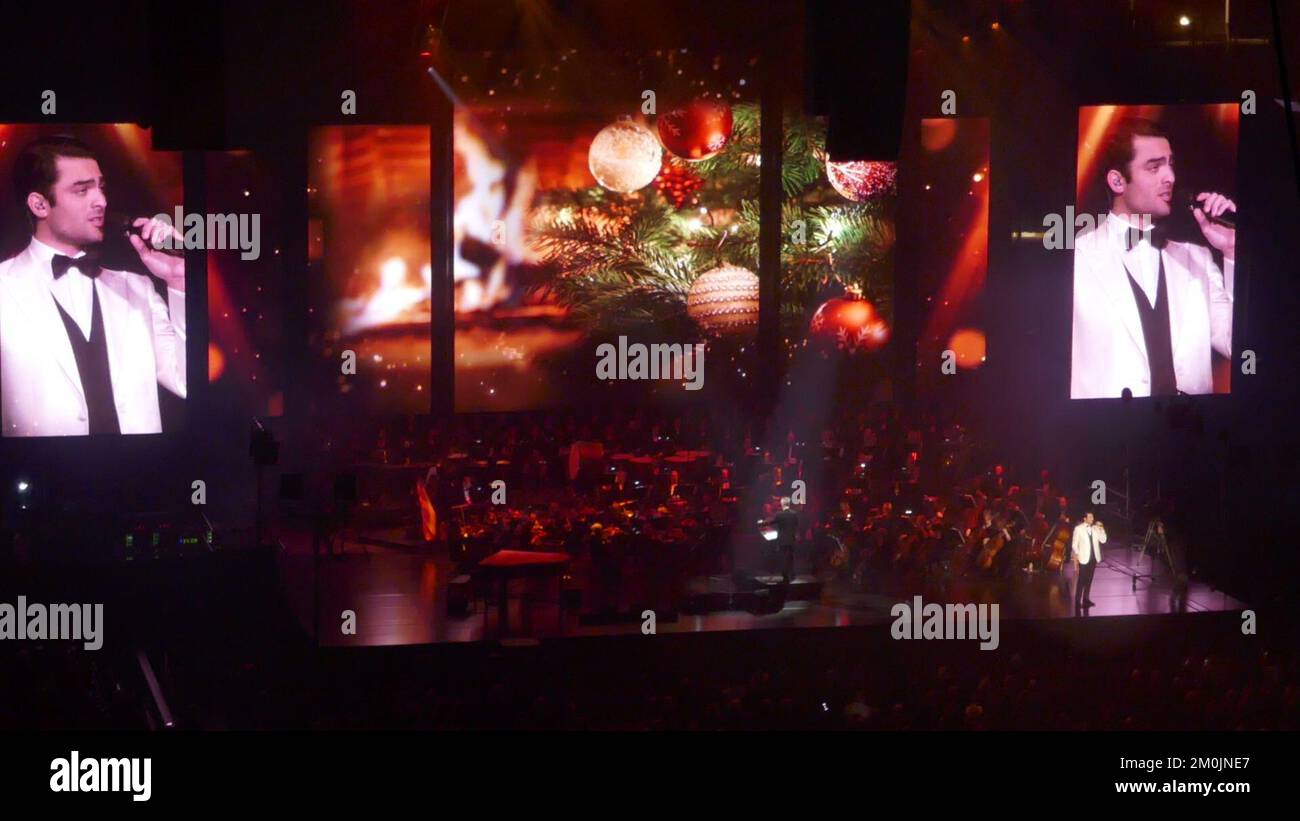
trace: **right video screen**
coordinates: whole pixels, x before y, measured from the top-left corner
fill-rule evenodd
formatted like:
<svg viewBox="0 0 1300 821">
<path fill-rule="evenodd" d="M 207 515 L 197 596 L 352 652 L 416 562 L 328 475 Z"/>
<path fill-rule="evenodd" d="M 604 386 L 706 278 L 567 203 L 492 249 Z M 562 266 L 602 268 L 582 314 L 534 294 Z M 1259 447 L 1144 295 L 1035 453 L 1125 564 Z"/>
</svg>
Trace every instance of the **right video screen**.
<svg viewBox="0 0 1300 821">
<path fill-rule="evenodd" d="M 1080 108 L 1075 213 L 1063 222 L 1074 251 L 1070 398 L 1088 399 L 1229 393 L 1230 389 L 1236 249 L 1236 180 L 1239 110 L 1235 104 L 1200 105 L 1105 105 Z"/>
</svg>

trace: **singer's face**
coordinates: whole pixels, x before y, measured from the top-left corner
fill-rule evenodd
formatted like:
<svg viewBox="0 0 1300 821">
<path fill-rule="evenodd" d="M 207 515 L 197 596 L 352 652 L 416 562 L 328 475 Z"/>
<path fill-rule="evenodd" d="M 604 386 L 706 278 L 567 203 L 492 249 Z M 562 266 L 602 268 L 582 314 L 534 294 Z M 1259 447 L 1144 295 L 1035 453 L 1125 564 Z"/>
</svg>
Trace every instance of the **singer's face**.
<svg viewBox="0 0 1300 821">
<path fill-rule="evenodd" d="M 54 237 L 68 244 L 78 246 L 94 244 L 103 241 L 106 204 L 104 177 L 96 160 L 87 158 L 57 157 L 58 176 L 53 186 L 47 225 Z"/>
<path fill-rule="evenodd" d="M 1175 181 L 1173 153 L 1169 142 L 1165 137 L 1133 136 L 1134 156 L 1129 165 L 1128 178 L 1125 182 L 1123 194 L 1130 214 L 1149 214 L 1154 218 L 1164 218 L 1172 212 L 1173 185 Z"/>
</svg>

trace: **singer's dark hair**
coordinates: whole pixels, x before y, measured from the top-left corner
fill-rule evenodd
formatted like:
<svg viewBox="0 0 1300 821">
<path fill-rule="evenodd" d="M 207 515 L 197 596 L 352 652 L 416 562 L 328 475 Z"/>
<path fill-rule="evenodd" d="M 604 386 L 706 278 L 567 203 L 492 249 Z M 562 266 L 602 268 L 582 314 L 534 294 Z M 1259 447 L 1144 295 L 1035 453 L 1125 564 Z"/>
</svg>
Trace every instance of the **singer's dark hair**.
<svg viewBox="0 0 1300 821">
<path fill-rule="evenodd" d="M 34 231 L 36 222 L 35 216 L 27 205 L 27 198 L 31 192 L 40 193 L 55 205 L 53 188 L 58 176 L 57 161 L 59 157 L 98 159 L 94 151 L 84 142 L 69 134 L 41 136 L 23 148 L 16 158 L 13 170 L 14 193 L 20 209 L 27 217 L 30 229 Z"/>
<path fill-rule="evenodd" d="M 1110 170 L 1118 170 L 1127 181 L 1131 178 L 1131 163 L 1135 156 L 1134 137 L 1163 137 L 1167 139 L 1167 135 L 1155 121 L 1137 117 L 1122 118 L 1114 130 L 1102 145 L 1100 156 L 1100 173 L 1102 186 L 1107 195 L 1107 202 L 1113 200 L 1114 194 L 1106 179 Z"/>
</svg>

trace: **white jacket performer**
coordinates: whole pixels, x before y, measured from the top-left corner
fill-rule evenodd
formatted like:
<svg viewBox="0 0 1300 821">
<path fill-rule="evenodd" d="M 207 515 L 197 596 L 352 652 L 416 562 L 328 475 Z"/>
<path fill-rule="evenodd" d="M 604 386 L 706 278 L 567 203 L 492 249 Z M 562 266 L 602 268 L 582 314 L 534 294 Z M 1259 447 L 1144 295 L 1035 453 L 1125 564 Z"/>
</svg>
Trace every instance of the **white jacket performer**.
<svg viewBox="0 0 1300 821">
<path fill-rule="evenodd" d="M 1105 529 L 1099 522 L 1094 522 L 1092 514 L 1088 514 L 1073 530 L 1072 547 L 1072 553 L 1076 561 L 1081 565 L 1100 562 L 1102 558 L 1101 547 L 1107 540 Z"/>
<path fill-rule="evenodd" d="M 96 251 L 104 236 L 107 202 L 98 162 L 87 145 L 71 137 L 42 137 L 22 150 L 15 165 L 15 188 L 27 209 L 34 236 L 25 250 L 0 263 L 0 401 L 4 436 L 18 437 L 161 432 L 158 385 L 179 396 L 186 396 L 185 261 L 150 247 L 168 237 L 181 244 L 170 224 L 139 218 L 129 239 L 147 270 L 166 284 L 167 300 L 162 299 L 149 276 L 101 268 Z"/>
<path fill-rule="evenodd" d="M 1231 357 L 1236 231 L 1219 220 L 1225 213 L 1237 211 L 1234 203 L 1219 193 L 1201 192 L 1194 197 L 1193 214 L 1208 245 L 1224 254 L 1223 271 L 1216 265 L 1210 247 L 1182 242 L 1163 242 L 1161 222 L 1172 213 L 1174 192 L 1174 156 L 1168 140 L 1153 122 L 1131 119 L 1123 121 L 1103 151 L 1101 162 L 1111 200 L 1110 214 L 1093 230 L 1076 239 L 1073 282 L 1071 398 L 1121 398 L 1126 387 L 1134 397 L 1213 393 L 1212 352 Z"/>
</svg>

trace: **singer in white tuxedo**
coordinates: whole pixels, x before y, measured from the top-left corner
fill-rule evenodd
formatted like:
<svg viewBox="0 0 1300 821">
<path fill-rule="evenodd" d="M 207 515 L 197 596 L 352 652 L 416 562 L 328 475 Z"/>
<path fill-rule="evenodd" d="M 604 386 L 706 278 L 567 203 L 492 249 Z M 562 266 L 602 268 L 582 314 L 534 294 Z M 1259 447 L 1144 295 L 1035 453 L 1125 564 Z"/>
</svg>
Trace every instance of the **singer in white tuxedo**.
<svg viewBox="0 0 1300 821">
<path fill-rule="evenodd" d="M 162 432 L 157 385 L 183 398 L 186 394 L 184 260 L 155 249 L 167 237 L 181 244 L 171 225 L 141 218 L 134 221 L 130 240 L 146 269 L 165 283 L 168 297 L 164 302 L 147 275 L 101 268 L 97 246 L 104 238 L 107 203 L 104 180 L 92 149 L 71 136 L 39 138 L 20 152 L 14 170 L 15 191 L 32 227 L 32 239 L 24 251 L 0 263 L 0 403 L 3 409 L 3 435 L 17 437 Z"/>
<path fill-rule="evenodd" d="M 1101 161 L 1111 202 L 1110 211 L 1097 227 L 1075 240 L 1072 339 L 1071 398 L 1120 398 L 1127 387 L 1134 397 L 1213 393 L 1212 351 L 1231 357 L 1235 231 L 1220 220 L 1224 213 L 1237 211 L 1234 203 L 1220 194 L 1205 191 L 1197 195 L 1192 212 L 1208 244 L 1223 253 L 1224 265 L 1221 272 L 1207 246 L 1163 240 L 1162 221 L 1172 213 L 1174 198 L 1174 156 L 1169 141 L 1152 122 L 1133 118 L 1123 121 L 1102 152 Z"/>
<path fill-rule="evenodd" d="M 1106 535 L 1104 527 L 1100 522 L 1094 521 L 1094 514 L 1090 511 L 1084 514 L 1083 520 L 1074 528 L 1072 540 L 1072 555 L 1078 571 L 1075 589 L 1075 603 L 1076 609 L 1094 604 L 1089 597 L 1091 586 L 1096 569 L 1102 558 L 1101 547 L 1106 541 Z"/>
</svg>

